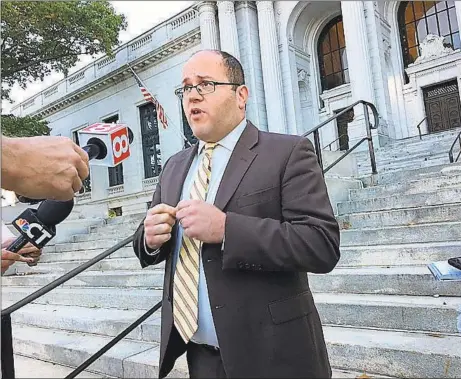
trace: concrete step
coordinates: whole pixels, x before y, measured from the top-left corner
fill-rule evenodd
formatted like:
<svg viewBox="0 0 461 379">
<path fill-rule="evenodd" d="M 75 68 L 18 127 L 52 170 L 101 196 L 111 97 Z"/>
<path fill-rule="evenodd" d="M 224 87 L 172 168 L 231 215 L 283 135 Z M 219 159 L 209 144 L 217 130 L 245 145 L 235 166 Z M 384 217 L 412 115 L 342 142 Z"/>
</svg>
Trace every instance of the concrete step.
<svg viewBox="0 0 461 379">
<path fill-rule="evenodd" d="M 372 228 L 403 225 L 411 225 L 427 223 L 444 222 L 452 222 L 461 220 L 461 202 L 457 203 L 442 205 L 426 206 L 414 208 L 398 209 L 382 211 L 353 213 L 346 215 L 342 215 L 337 218 L 341 228 L 349 229 Z M 373 200 L 363 200 L 355 203 L 365 202 Z M 459 191 L 461 192 L 461 187 Z"/>
<path fill-rule="evenodd" d="M 164 279 L 164 272 L 162 268 L 157 270 L 118 271 L 99 272 L 101 271 L 85 271 L 62 285 L 62 287 L 104 287 L 127 288 L 131 288 L 135 287 L 159 289 L 163 288 Z M 25 275 L 17 276 L 2 277 L 2 286 L 22 286 L 31 287 L 29 286 L 40 287 L 46 285 L 61 276 L 61 274 L 53 273 L 48 274 Z"/>
<path fill-rule="evenodd" d="M 73 261 L 80 260 L 89 260 L 106 251 L 106 249 L 94 249 L 90 250 L 79 250 L 71 251 L 60 253 L 52 253 L 44 252 L 40 258 L 40 263 L 55 262 Z M 128 246 L 122 248 L 115 252 L 111 254 L 109 259 L 116 258 L 133 257 L 134 254 L 132 246 Z"/>
<path fill-rule="evenodd" d="M 101 308 L 89 308 L 77 306 L 30 304 L 13 313 L 12 318 L 13 325 L 24 325 L 46 329 L 55 329 L 63 331 L 109 336 L 115 337 L 142 316 L 147 311 L 143 310 L 128 310 Z M 126 338 L 129 339 L 150 342 L 160 342 L 160 323 L 161 311 L 159 310 L 130 333 Z"/>
<path fill-rule="evenodd" d="M 367 200 L 377 198 L 389 197 L 394 196 L 397 192 L 400 196 L 416 194 L 426 192 L 433 192 L 445 188 L 461 188 L 461 175 L 450 176 L 440 175 L 441 176 L 410 181 L 403 183 L 397 183 L 349 190 L 350 196 L 350 200 L 353 201 Z"/>
<path fill-rule="evenodd" d="M 152 289 L 133 289 L 123 288 L 115 290 L 111 288 L 86 287 L 68 288 L 66 287 L 62 288 L 58 287 L 34 301 L 35 304 L 66 305 L 79 306 L 83 304 L 87 307 L 112 308 L 121 309 L 136 309 L 147 310 L 154 306 L 162 298 L 162 290 Z M 16 302 L 39 289 L 40 287 L 11 287 L 2 287 L 2 302 Z"/>
<path fill-rule="evenodd" d="M 439 165 L 447 164 L 451 163 L 449 161 L 448 155 L 444 156 L 427 160 L 416 160 L 400 161 L 388 163 L 384 164 L 378 161 L 377 164 L 377 169 L 379 173 L 383 173 L 392 172 L 411 169 L 415 170 Z M 367 168 L 366 166 L 360 168 L 359 172 L 364 171 L 366 172 Z"/>
<path fill-rule="evenodd" d="M 457 322 L 458 317 L 461 317 L 461 298 L 443 297 L 438 298 L 419 296 L 382 295 L 360 294 L 354 294 L 314 293 L 314 299 L 323 324 L 398 330 L 423 331 L 447 333 L 459 333 Z"/>
<path fill-rule="evenodd" d="M 15 351 L 23 355 L 35 356 L 34 362 L 38 358 L 44 361 L 38 366 L 42 369 L 49 361 L 57 362 L 61 365 L 75 366 L 89 357 L 110 341 L 111 337 L 105 337 L 79 333 L 71 333 L 54 330 L 49 330 L 20 325 L 15 325 L 14 344 Z M 146 378 L 158 377 L 159 345 L 154 343 L 136 342 L 125 339 L 121 341 L 88 368 L 93 372 L 97 372 L 97 377 Z M 188 378 L 188 371 L 185 354 L 176 361 L 174 368 L 167 378 Z M 340 369 L 332 369 L 334 378 L 356 378 L 365 373 L 355 371 Z M 30 358 L 25 360 L 20 358 L 16 362 L 16 366 L 32 363 Z M 54 368 L 52 375 L 36 376 L 34 377 L 60 377 Z M 367 378 L 382 377 L 388 378 L 388 376 L 371 374 L 367 371 Z M 20 367 L 17 372 L 29 372 L 29 368 Z M 59 367 L 59 373 L 68 371 Z M 29 343 L 29 335 L 33 336 Z M 96 377 L 91 375 L 83 377 Z M 50 364 L 45 367 L 48 369 Z"/>
<path fill-rule="evenodd" d="M 339 267 L 371 266 L 375 265 L 380 266 L 410 265 L 417 264 L 421 265 L 458 256 L 461 251 L 461 241 L 436 242 L 418 243 L 413 242 L 401 243 L 392 240 L 388 241 L 381 240 L 381 244 L 358 246 L 354 244 L 344 245 L 350 239 L 346 237 L 341 248 L 341 260 L 337 263 Z M 107 258 L 89 268 L 86 272 L 94 272 L 129 271 L 134 274 L 140 271 L 164 270 L 164 263 L 142 269 L 138 259 L 132 252 L 132 257 L 120 258 Z M 15 264 L 19 275 L 36 276 L 43 274 L 55 274 L 60 276 L 86 262 L 86 260 L 41 262 L 36 266 L 30 267 L 25 264 Z M 2 277 L 2 282 L 15 277 Z M 342 231 L 343 236 L 346 231 Z"/>
<path fill-rule="evenodd" d="M 111 337 L 36 328 L 22 325 L 15 325 L 13 331 L 15 352 L 22 355 L 30 356 L 47 361 L 70 366 L 76 366 L 83 362 L 105 345 L 111 341 Z M 159 344 L 136 341 L 132 341 L 124 339 L 114 346 L 88 368 L 91 371 L 120 378 L 147 378 L 158 377 Z M 187 367 L 184 358 L 177 363 L 174 371 L 170 374 L 170 378 L 186 377 Z M 148 366 L 144 362 L 149 362 Z"/>
<path fill-rule="evenodd" d="M 461 370 L 461 336 L 377 330 L 339 327 L 335 326 L 324 326 L 324 332 L 330 358 L 333 365 L 338 368 L 359 370 L 366 372 L 375 372 L 402 378 L 457 378 Z"/>
<path fill-rule="evenodd" d="M 401 183 L 417 179 L 421 179 L 441 176 L 442 175 L 448 175 L 449 173 L 453 176 L 456 175 L 460 175 L 461 171 L 461 163 L 455 163 L 451 164 L 444 164 L 432 166 L 416 169 L 406 169 L 390 172 L 380 173 L 378 169 L 378 175 L 374 179 L 375 184 L 384 184 Z"/>
<path fill-rule="evenodd" d="M 125 230 L 130 232 L 132 234 L 135 232 L 140 224 L 140 222 L 136 221 L 129 221 L 121 224 L 120 223 L 101 225 L 103 226 L 93 226 L 89 228 L 90 233 L 99 233 L 97 234 L 105 233 L 109 234 L 110 233 L 117 233 L 121 230 Z"/>
<path fill-rule="evenodd" d="M 96 233 L 92 233 L 81 235 L 73 235 L 70 241 L 75 243 L 84 242 L 92 242 L 100 240 L 106 240 L 114 237 L 124 239 L 134 234 L 134 232 L 125 228 L 120 224 L 115 232 L 101 230 Z"/>
<path fill-rule="evenodd" d="M 447 242 L 413 243 L 403 244 L 359 246 L 345 246 L 341 247 L 341 257 L 338 263 L 338 267 L 376 266 L 391 266 L 414 265 L 425 265 L 434 261 L 445 260 L 449 258 L 459 256 L 461 249 L 461 241 L 449 241 Z"/>
<path fill-rule="evenodd" d="M 139 224 L 143 220 L 147 213 L 143 212 L 141 213 L 136 213 L 128 215 L 125 215 L 107 219 L 106 221 L 107 225 L 111 225 L 129 223 L 135 223 Z"/>
<path fill-rule="evenodd" d="M 461 222 L 440 222 L 442 223 L 422 224 L 406 226 L 397 226 L 377 228 L 373 228 L 356 230 L 341 230 L 341 246 L 370 245 L 375 245 L 411 243 L 441 242 L 444 241 L 461 241 Z"/>
<path fill-rule="evenodd" d="M 57 244 L 53 246 L 46 246 L 44 250 L 45 252 L 56 253 L 70 252 L 78 250 L 104 249 L 108 249 L 121 241 L 125 238 L 111 238 L 109 239 L 103 239 L 95 241 L 83 242 L 79 242 L 77 243 L 73 242 L 69 242 L 61 244 Z"/>
<path fill-rule="evenodd" d="M 433 192 L 426 192 L 407 195 L 403 195 L 377 198 L 354 201 L 341 202 L 337 204 L 338 214 L 343 215 L 354 213 L 367 212 L 396 209 L 421 207 L 437 205 L 452 204 L 454 203 L 461 204 L 461 187 L 459 188 L 454 188 L 440 189 Z"/>
<path fill-rule="evenodd" d="M 326 275 L 309 274 L 309 279 L 310 287 L 313 292 L 330 293 L 367 294 L 400 295 L 429 296 L 452 296 L 457 297 L 461 296 L 461 281 L 457 282 L 437 281 L 430 272 L 427 266 L 403 266 L 399 267 L 371 267 L 345 268 L 337 267 L 330 273 Z"/>
<path fill-rule="evenodd" d="M 30 267 L 25 264 L 16 264 L 15 266 L 19 274 L 27 274 L 58 273 L 62 275 L 81 265 L 88 260 L 76 260 L 74 261 L 59 261 L 40 263 L 36 266 Z M 133 252 L 133 258 L 106 258 L 90 267 L 85 271 L 101 271 L 124 270 L 141 270 L 142 268 L 138 259 Z M 148 266 L 142 270 L 155 270 L 160 268 L 163 269 L 165 263 L 162 263 L 156 266 Z"/>
<path fill-rule="evenodd" d="M 27 357 L 15 354 L 14 356 L 15 370 L 15 377 L 18 378 L 57 378 L 61 379 L 68 376 L 74 369 L 70 367 L 49 362 L 37 359 L 31 357 Z M 75 377 L 77 378 L 114 378 L 114 377 L 106 375 L 94 373 L 88 371 L 84 371 Z"/>
</svg>

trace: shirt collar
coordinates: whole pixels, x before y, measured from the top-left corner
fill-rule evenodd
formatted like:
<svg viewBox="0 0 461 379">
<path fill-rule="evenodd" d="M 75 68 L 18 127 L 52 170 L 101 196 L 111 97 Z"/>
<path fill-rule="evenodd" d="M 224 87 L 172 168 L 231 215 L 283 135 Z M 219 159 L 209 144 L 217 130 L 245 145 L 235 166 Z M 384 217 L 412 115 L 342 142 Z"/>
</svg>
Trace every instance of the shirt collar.
<svg viewBox="0 0 461 379">
<path fill-rule="evenodd" d="M 247 122 L 246 118 L 244 118 L 234 129 L 223 138 L 219 141 L 216 143 L 232 152 L 246 126 Z M 200 154 L 205 146 L 206 142 L 200 140 L 199 143 L 199 147 L 198 154 Z"/>
</svg>

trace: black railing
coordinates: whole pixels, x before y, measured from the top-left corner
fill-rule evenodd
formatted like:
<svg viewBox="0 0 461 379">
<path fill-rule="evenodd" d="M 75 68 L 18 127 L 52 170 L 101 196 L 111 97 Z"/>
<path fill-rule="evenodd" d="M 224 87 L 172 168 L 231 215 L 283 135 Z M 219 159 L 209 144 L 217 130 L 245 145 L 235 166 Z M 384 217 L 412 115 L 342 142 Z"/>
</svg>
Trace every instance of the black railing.
<svg viewBox="0 0 461 379">
<path fill-rule="evenodd" d="M 457 162 L 461 155 L 461 132 L 460 132 L 455 139 L 449 151 L 449 159 L 450 163 L 454 163 Z M 457 142 L 459 143 L 459 146 L 460 150 L 455 160 L 454 155 L 454 149 Z"/>
<path fill-rule="evenodd" d="M 14 356 L 12 332 L 11 314 L 66 282 L 74 277 L 133 241 L 134 236 L 130 236 L 114 246 L 67 273 L 5 309 L 1 311 L 1 364 L 2 378 L 7 379 L 15 379 Z M 371 129 L 377 127 L 379 121 L 377 111 L 373 104 L 363 101 L 358 101 L 303 135 L 305 137 L 310 134 L 314 133 L 316 152 L 319 162 L 322 168 L 322 158 L 318 130 L 323 126 L 355 106 L 361 103 L 364 105 L 364 114 L 367 132 L 367 136 L 361 140 L 338 159 L 325 169 L 323 169 L 323 173 L 327 172 L 331 168 L 359 146 L 363 142 L 368 140 L 373 173 L 377 174 L 371 133 Z M 162 302 L 160 301 L 98 351 L 90 357 L 67 376 L 65 379 L 69 379 L 74 378 L 82 372 L 111 348 L 131 332 L 161 307 Z M 374 115 L 375 123 L 373 127 L 369 124 L 368 107 L 371 109 Z"/>
<path fill-rule="evenodd" d="M 1 364 L 2 378 L 11 379 L 15 379 L 14 356 L 12 332 L 11 314 L 16 311 L 71 279 L 74 277 L 133 241 L 133 236 L 130 236 L 107 250 L 72 270 L 7 308 L 1 311 Z M 138 326 L 146 319 L 161 307 L 161 301 L 153 307 L 97 352 L 88 359 L 65 378 L 74 378 L 85 369 Z"/>
<path fill-rule="evenodd" d="M 420 140 L 422 140 L 421 124 L 427 119 L 427 116 L 426 116 L 417 124 L 416 128 L 418 129 L 419 135 Z"/>
<path fill-rule="evenodd" d="M 309 131 L 303 134 L 303 138 L 313 133 L 314 135 L 314 145 L 319 164 L 324 174 L 342 160 L 364 142 L 368 140 L 368 147 L 372 171 L 373 174 L 377 174 L 376 162 L 372 138 L 371 129 L 377 129 L 379 122 L 379 116 L 376 107 L 372 103 L 362 100 L 360 100 L 345 108 L 340 112 L 324 121 Z M 343 155 L 326 168 L 323 168 L 322 147 L 321 149 L 319 130 L 324 126 L 348 111 L 354 108 L 357 104 L 362 104 L 363 108 L 364 118 L 367 136 L 363 138 L 351 148 L 345 151 Z M 369 118 L 368 109 L 371 109 L 374 117 L 374 125 L 370 125 Z"/>
</svg>

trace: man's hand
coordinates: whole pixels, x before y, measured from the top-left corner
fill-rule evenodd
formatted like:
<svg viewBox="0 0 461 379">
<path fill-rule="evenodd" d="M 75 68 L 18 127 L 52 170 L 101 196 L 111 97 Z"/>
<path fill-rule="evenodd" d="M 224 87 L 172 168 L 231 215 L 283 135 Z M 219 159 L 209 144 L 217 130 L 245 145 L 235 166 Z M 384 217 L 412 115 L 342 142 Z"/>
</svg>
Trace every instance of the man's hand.
<svg viewBox="0 0 461 379">
<path fill-rule="evenodd" d="M 26 257 L 16 253 L 14 253 L 2 248 L 1 263 L 1 272 L 2 274 L 13 264 L 17 261 L 24 262 L 32 263 L 34 262 L 34 258 Z"/>
<path fill-rule="evenodd" d="M 205 243 L 220 243 L 223 241 L 225 228 L 226 214 L 213 205 L 199 200 L 185 200 L 178 203 L 176 216 L 183 228 L 186 236 L 196 239 Z"/>
<path fill-rule="evenodd" d="M 153 250 L 160 248 L 164 243 L 171 239 L 171 234 L 172 228 L 176 221 L 176 208 L 175 208 L 163 203 L 159 204 L 148 210 L 147 215 L 144 221 L 144 232 L 146 245 Z"/>
<path fill-rule="evenodd" d="M 16 253 L 24 257 L 31 258 L 33 259 L 29 263 L 29 265 L 31 265 L 35 266 L 39 261 L 42 251 L 30 243 L 28 243 Z M 2 242 L 2 249 L 6 249 L 11 243 L 15 241 L 16 237 L 12 237 Z"/>
<path fill-rule="evenodd" d="M 89 176 L 89 159 L 87 153 L 67 137 L 53 136 L 44 136 L 21 138 L 7 138 L 2 136 L 2 188 L 13 191 L 26 197 L 37 199 L 71 200 L 75 193 L 81 189 L 83 180 Z"/>
</svg>

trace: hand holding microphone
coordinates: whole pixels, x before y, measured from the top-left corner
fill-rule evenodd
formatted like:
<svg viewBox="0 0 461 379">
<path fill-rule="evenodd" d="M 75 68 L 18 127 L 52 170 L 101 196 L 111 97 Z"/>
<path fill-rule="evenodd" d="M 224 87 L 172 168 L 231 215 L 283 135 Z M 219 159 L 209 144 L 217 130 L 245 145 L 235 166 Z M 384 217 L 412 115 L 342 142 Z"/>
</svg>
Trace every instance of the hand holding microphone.
<svg viewBox="0 0 461 379">
<path fill-rule="evenodd" d="M 74 150 L 74 153 L 68 151 L 69 157 L 66 159 L 56 152 L 49 153 L 52 159 L 47 162 L 47 166 L 50 171 L 42 179 L 42 181 L 48 181 L 48 185 L 43 190 L 44 196 L 34 195 L 38 192 L 36 190 L 33 196 L 28 195 L 23 191 L 16 191 L 17 195 L 19 201 L 25 203 L 37 203 L 42 201 L 47 198 L 60 200 L 73 198 L 75 192 L 78 192 L 82 186 L 82 180 L 89 176 L 89 160 L 92 160 L 92 166 L 114 167 L 125 160 L 130 156 L 130 145 L 133 140 L 133 132 L 124 124 L 118 124 L 96 123 L 79 130 L 79 140 L 83 147 L 81 148 L 69 140 L 64 138 Z M 63 180 L 58 180 L 65 174 L 70 174 L 69 178 L 73 180 L 70 186 L 63 185 Z M 57 185 L 61 184 L 61 190 L 51 188 L 53 184 Z M 39 138 L 52 139 L 57 137 L 41 137 Z M 48 145 L 48 149 L 52 151 L 54 147 Z M 43 169 L 38 168 L 38 172 L 42 173 Z M 69 162 L 75 165 L 73 169 Z M 58 157 L 62 161 L 57 161 Z M 49 192 L 45 193 L 47 189 Z"/>
<path fill-rule="evenodd" d="M 74 203 L 73 199 L 66 201 L 45 200 L 36 210 L 29 208 L 20 214 L 11 224 L 19 231 L 20 235 L 6 248 L 7 252 L 16 253 L 22 251 L 27 254 L 34 251 L 27 251 L 29 244 L 34 246 L 39 251 L 56 235 L 56 225 L 65 220 L 72 211 Z M 21 256 L 21 261 L 26 261 L 30 266 L 36 263 L 34 257 L 29 258 Z M 17 258 L 15 255 L 4 259 L 12 259 Z M 4 254 L 2 245 L 2 261 Z"/>
<path fill-rule="evenodd" d="M 2 188 L 14 191 L 23 196 L 35 199 L 49 198 L 59 200 L 68 200 L 73 198 L 75 193 L 81 189 L 83 180 L 89 176 L 89 159 L 87 153 L 68 138 L 59 136 L 44 136 L 21 138 L 8 138 L 2 136 Z"/>
</svg>

